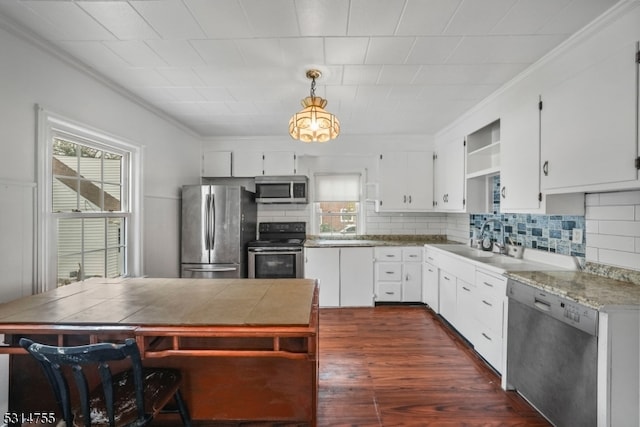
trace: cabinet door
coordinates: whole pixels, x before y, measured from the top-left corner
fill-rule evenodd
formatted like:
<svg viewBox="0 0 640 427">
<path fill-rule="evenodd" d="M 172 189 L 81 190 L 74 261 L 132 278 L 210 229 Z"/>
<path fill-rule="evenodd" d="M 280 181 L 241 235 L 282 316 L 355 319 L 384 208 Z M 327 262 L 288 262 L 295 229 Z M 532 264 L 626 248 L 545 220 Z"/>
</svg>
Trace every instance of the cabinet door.
<svg viewBox="0 0 640 427">
<path fill-rule="evenodd" d="M 203 153 L 202 174 L 203 177 L 231 177 L 231 152 L 225 151 L 209 151 Z"/>
<path fill-rule="evenodd" d="M 437 157 L 434 164 L 435 174 L 435 192 L 434 197 L 435 205 L 435 209 L 439 211 L 460 211 L 464 210 L 464 189 L 465 173 L 464 162 L 465 150 L 464 139 L 461 137 L 458 139 L 441 143 L 437 149 Z"/>
<path fill-rule="evenodd" d="M 389 152 L 381 155 L 378 162 L 379 172 L 379 190 L 381 203 L 380 208 L 381 211 L 405 211 L 407 200 L 406 165 L 406 153 L 402 152 Z"/>
<path fill-rule="evenodd" d="M 436 313 L 440 313 L 439 302 L 438 277 L 438 268 L 433 264 L 424 262 L 423 266 L 422 285 L 422 301 L 426 304 Z"/>
<path fill-rule="evenodd" d="M 459 279 L 457 281 L 457 294 L 456 323 L 455 325 L 458 330 L 467 340 L 473 344 L 478 340 L 476 340 L 477 322 L 476 318 L 477 311 L 476 307 L 477 303 L 477 296 L 475 290 L 475 286 Z"/>
<path fill-rule="evenodd" d="M 509 108 L 505 108 L 501 123 L 500 181 L 501 185 L 500 208 L 501 212 L 506 212 L 530 209 L 536 210 L 540 208 L 540 202 L 538 198 L 540 191 L 540 133 L 539 129 L 540 111 L 537 99 L 528 99 L 523 102 L 520 98 L 509 101 Z"/>
<path fill-rule="evenodd" d="M 319 305 L 323 307 L 336 307 L 340 306 L 340 248 L 305 248 L 305 278 L 314 279 L 318 279 L 319 293 Z"/>
<path fill-rule="evenodd" d="M 546 89 L 542 95 L 541 132 L 542 190 L 580 188 L 591 185 L 603 185 L 637 180 L 637 172 L 634 161 L 637 156 L 636 123 L 638 115 L 636 104 L 638 93 L 636 73 L 639 65 L 635 62 L 636 49 L 635 43 L 629 43 L 557 85 Z"/>
<path fill-rule="evenodd" d="M 370 307 L 374 305 L 374 284 L 373 261 L 373 248 L 369 247 L 365 248 L 340 248 L 340 305 L 348 307 L 357 307 L 359 306 Z"/>
<path fill-rule="evenodd" d="M 422 299 L 422 265 L 418 262 L 407 262 L 403 264 L 402 279 L 402 302 L 420 302 Z"/>
<path fill-rule="evenodd" d="M 440 313 L 448 322 L 455 326 L 456 322 L 457 300 L 456 277 L 444 271 L 440 270 L 439 275 L 439 293 L 440 299 L 439 303 Z"/>
<path fill-rule="evenodd" d="M 264 175 L 296 175 L 296 167 L 295 163 L 296 157 L 294 152 L 290 151 L 284 152 L 263 152 L 263 163 Z"/>
<path fill-rule="evenodd" d="M 433 210 L 433 152 L 412 152 L 407 154 L 407 158 L 405 174 L 407 186 L 407 200 L 406 209 L 410 211 L 428 211 Z"/>
<path fill-rule="evenodd" d="M 254 177 L 263 175 L 263 157 L 262 152 L 250 151 L 234 151 L 232 157 L 233 161 L 232 162 L 233 166 L 232 171 L 234 177 Z"/>
</svg>

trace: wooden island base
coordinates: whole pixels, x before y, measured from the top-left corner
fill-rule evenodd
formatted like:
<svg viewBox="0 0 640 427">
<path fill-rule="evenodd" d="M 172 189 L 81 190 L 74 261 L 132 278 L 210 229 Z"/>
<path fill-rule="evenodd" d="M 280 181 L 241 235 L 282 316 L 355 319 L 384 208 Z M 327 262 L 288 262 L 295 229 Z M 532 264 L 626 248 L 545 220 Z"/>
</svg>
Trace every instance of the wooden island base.
<svg viewBox="0 0 640 427">
<path fill-rule="evenodd" d="M 182 390 L 193 420 L 284 422 L 315 426 L 317 413 L 318 359 L 317 355 L 318 325 L 317 288 L 314 281 L 298 279 L 272 280 L 228 279 L 129 279 L 111 283 L 95 280 L 76 284 L 0 306 L 0 332 L 10 346 L 2 348 L 1 353 L 10 353 L 10 410 L 26 412 L 56 410 L 51 392 L 37 364 L 16 345 L 20 337 L 28 336 L 35 340 L 52 344 L 76 345 L 106 341 L 119 341 L 127 337 L 135 337 L 143 355 L 145 366 L 175 367 L 183 372 Z M 130 307 L 127 315 L 115 323 L 105 315 L 103 321 L 87 324 L 87 318 L 95 318 L 100 306 L 97 300 L 112 306 L 116 298 L 120 307 Z M 172 311 L 164 294 L 174 294 L 176 286 L 199 295 L 187 308 L 173 304 Z M 203 307 L 214 306 L 222 299 L 226 308 L 224 319 Z M 50 316 L 65 316 L 52 322 Z M 73 324 L 64 321 L 70 317 L 76 320 Z M 80 300 L 85 302 L 84 306 L 78 306 Z M 282 312 L 276 317 L 274 310 Z M 73 303 L 76 308 L 67 310 Z"/>
</svg>

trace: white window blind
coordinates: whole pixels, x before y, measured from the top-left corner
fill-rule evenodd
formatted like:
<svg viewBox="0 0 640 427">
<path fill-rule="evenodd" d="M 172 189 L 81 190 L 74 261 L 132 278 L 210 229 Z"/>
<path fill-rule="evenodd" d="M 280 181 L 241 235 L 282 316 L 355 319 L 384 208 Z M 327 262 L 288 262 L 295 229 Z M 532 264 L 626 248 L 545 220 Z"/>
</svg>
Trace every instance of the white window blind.
<svg viewBox="0 0 640 427">
<path fill-rule="evenodd" d="M 315 202 L 340 202 L 359 201 L 360 195 L 360 174 L 317 174 L 315 177 Z"/>
</svg>

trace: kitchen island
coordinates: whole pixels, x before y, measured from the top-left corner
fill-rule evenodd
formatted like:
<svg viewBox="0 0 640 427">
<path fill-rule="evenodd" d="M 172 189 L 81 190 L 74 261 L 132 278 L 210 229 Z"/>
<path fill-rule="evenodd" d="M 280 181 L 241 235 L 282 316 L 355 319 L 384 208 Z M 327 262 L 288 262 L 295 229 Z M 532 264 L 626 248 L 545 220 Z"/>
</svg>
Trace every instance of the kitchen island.
<svg viewBox="0 0 640 427">
<path fill-rule="evenodd" d="M 28 336 L 35 340 L 56 345 L 75 345 L 135 338 L 141 350 L 144 365 L 174 367 L 183 371 L 183 393 L 193 420 L 248 420 L 296 422 L 316 426 L 318 371 L 318 290 L 314 280 L 300 279 L 102 279 L 94 278 L 0 305 L 0 333 L 4 334 L 7 346 L 0 348 L 0 353 L 10 354 L 10 395 L 9 408 L 13 413 L 56 410 L 50 389 L 36 364 L 17 344 L 20 337 Z"/>
</svg>

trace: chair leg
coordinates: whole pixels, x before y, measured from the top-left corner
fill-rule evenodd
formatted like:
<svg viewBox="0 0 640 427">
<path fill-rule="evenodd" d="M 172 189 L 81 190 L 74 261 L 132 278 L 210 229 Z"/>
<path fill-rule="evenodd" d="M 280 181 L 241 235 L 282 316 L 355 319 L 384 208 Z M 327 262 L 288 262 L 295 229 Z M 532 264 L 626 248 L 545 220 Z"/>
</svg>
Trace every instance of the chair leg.
<svg viewBox="0 0 640 427">
<path fill-rule="evenodd" d="M 184 427 L 192 427 L 191 420 L 187 407 L 185 403 L 181 394 L 180 390 L 177 390 L 174 396 L 182 422 Z"/>
</svg>

